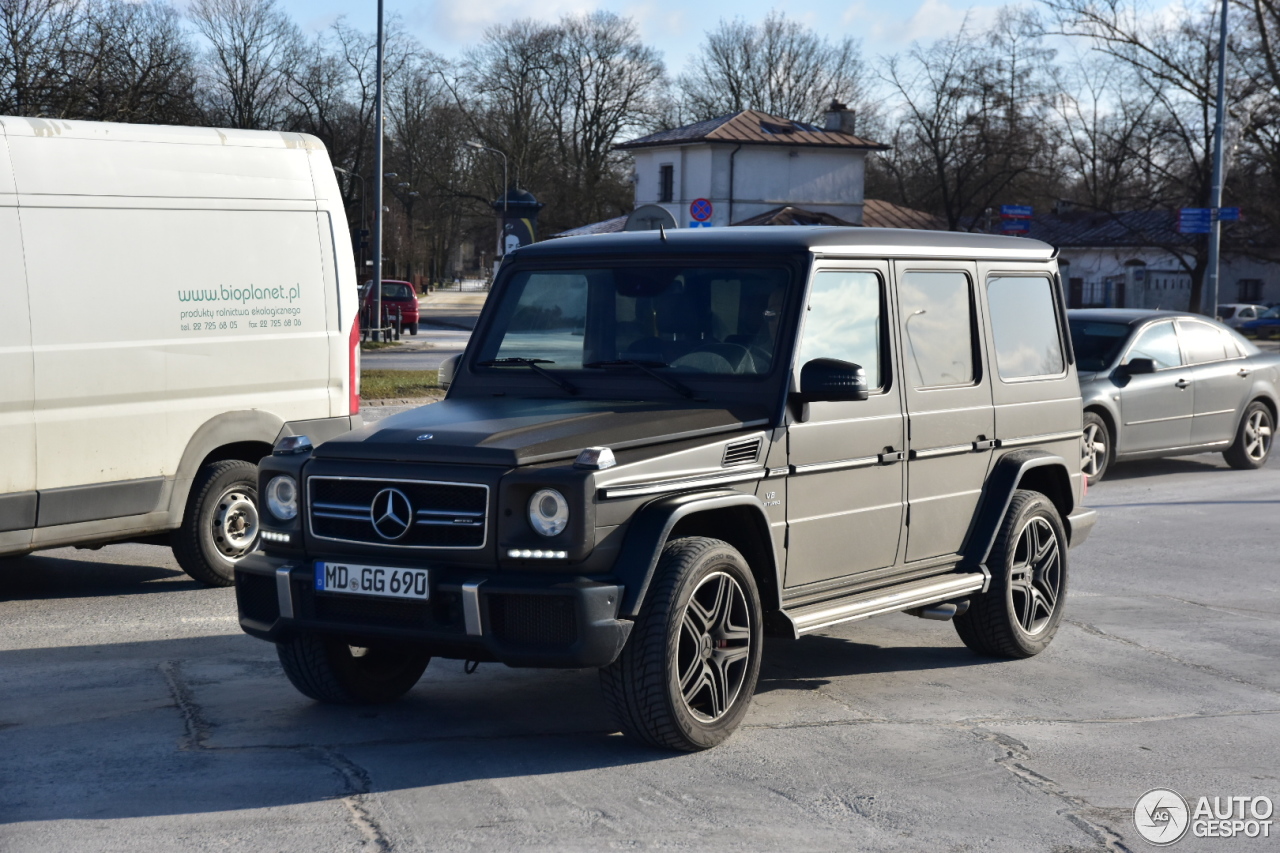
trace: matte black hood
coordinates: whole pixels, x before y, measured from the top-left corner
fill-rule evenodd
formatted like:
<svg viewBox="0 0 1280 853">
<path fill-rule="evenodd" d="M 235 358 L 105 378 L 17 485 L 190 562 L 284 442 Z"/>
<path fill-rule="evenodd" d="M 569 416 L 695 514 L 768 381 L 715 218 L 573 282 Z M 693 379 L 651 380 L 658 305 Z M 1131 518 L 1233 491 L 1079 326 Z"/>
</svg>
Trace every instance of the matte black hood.
<svg viewBox="0 0 1280 853">
<path fill-rule="evenodd" d="M 619 449 L 763 426 L 768 422 L 766 408 L 721 407 L 671 403 L 528 399 L 496 397 L 450 399 L 408 411 L 330 440 L 315 448 L 314 458 L 483 464 L 509 467 L 576 456 L 584 446 L 606 446 Z"/>
</svg>

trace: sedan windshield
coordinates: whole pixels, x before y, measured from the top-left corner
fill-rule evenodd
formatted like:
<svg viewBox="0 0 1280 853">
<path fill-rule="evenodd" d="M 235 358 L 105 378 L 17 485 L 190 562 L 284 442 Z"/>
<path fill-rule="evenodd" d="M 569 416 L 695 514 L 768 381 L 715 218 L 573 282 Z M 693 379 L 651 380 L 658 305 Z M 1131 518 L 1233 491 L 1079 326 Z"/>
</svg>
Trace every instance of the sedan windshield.
<svg viewBox="0 0 1280 853">
<path fill-rule="evenodd" d="M 1079 320 L 1070 320 L 1069 324 L 1073 347 L 1077 358 L 1079 370 L 1090 372 L 1102 371 L 1112 364 L 1119 355 L 1130 335 L 1131 328 L 1128 324 Z"/>
<path fill-rule="evenodd" d="M 773 367 L 780 317 L 789 278 L 786 269 L 723 267 L 629 265 L 595 269 L 522 271 L 516 274 L 503 293 L 501 309 L 478 351 L 477 364 L 492 370 L 519 363 L 511 360 L 538 359 L 550 370 L 616 371 L 635 375 L 638 381 L 654 381 L 653 373 L 666 374 L 760 377 Z"/>
</svg>

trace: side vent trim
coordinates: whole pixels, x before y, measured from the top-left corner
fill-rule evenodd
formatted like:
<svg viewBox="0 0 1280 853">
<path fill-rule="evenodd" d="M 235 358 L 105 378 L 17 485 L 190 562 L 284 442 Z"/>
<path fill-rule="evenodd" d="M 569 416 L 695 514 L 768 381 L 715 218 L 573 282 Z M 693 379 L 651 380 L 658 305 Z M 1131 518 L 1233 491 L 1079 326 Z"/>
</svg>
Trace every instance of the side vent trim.
<svg viewBox="0 0 1280 853">
<path fill-rule="evenodd" d="M 752 439 L 730 443 L 725 447 L 722 459 L 722 467 L 730 467 L 747 464 L 753 464 L 757 462 L 763 440 L 760 436 Z"/>
</svg>

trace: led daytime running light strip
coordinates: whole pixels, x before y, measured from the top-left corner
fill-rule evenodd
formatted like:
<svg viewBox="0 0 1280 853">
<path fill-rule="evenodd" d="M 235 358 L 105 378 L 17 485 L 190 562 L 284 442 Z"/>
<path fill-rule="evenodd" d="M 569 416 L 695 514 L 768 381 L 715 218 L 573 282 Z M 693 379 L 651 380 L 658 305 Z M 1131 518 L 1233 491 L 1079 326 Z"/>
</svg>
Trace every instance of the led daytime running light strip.
<svg viewBox="0 0 1280 853">
<path fill-rule="evenodd" d="M 567 559 L 567 552 L 565 551 L 518 549 L 510 549 L 507 553 L 507 557 L 513 559 Z"/>
</svg>

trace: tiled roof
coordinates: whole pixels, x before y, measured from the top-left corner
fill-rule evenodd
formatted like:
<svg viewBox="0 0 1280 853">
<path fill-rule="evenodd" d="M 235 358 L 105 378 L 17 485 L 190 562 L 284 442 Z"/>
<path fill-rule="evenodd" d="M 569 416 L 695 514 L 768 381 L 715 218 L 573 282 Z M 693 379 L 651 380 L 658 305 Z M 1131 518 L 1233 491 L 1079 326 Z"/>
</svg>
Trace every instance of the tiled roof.
<svg viewBox="0 0 1280 853">
<path fill-rule="evenodd" d="M 926 212 L 877 199 L 865 199 L 863 210 L 863 226 L 868 227 L 901 228 L 910 228 L 932 230 L 946 230 L 946 224 L 942 219 Z"/>
<path fill-rule="evenodd" d="M 767 211 L 732 224 L 734 226 L 789 225 L 814 226 L 840 226 L 849 227 L 854 225 L 827 212 L 813 211 L 788 205 Z"/>
<path fill-rule="evenodd" d="M 755 110 L 745 110 L 678 128 L 663 131 L 616 145 L 615 149 L 624 150 L 675 145 L 692 142 L 710 142 L 887 150 L 888 146 L 841 131 L 827 130 L 821 127 L 777 117 Z"/>
<path fill-rule="evenodd" d="M 553 238 L 622 232 L 629 217 L 625 215 L 582 226 L 552 235 Z"/>
<path fill-rule="evenodd" d="M 1100 212 L 1076 211 L 1059 214 L 1038 215 L 1031 220 L 1029 236 L 1059 247 L 1135 247 L 1188 244 L 1197 239 L 1195 235 L 1182 235 L 1177 232 L 1178 214 L 1174 211 L 1153 210 L 1149 211 Z"/>
</svg>

